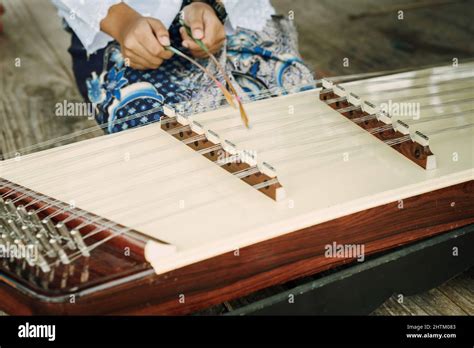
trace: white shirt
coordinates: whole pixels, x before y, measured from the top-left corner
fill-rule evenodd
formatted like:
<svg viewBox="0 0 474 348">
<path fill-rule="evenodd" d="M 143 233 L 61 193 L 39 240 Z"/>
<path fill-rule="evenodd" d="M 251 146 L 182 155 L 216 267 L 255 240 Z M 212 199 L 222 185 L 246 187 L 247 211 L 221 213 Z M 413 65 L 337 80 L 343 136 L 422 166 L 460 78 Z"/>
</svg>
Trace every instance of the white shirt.
<svg viewBox="0 0 474 348">
<path fill-rule="evenodd" d="M 87 51 L 90 54 L 106 46 L 113 38 L 100 30 L 100 23 L 106 16 L 110 7 L 123 1 L 119 0 L 52 0 L 58 10 L 59 15 L 66 20 L 68 24 L 76 34 Z M 266 22 L 275 12 L 269 0 L 222 0 L 228 14 L 226 25 L 227 33 L 232 33 L 233 30 L 238 27 L 259 31 L 263 29 Z M 143 16 L 159 19 L 168 29 L 182 6 L 182 0 L 122 0 L 128 5 Z"/>
</svg>

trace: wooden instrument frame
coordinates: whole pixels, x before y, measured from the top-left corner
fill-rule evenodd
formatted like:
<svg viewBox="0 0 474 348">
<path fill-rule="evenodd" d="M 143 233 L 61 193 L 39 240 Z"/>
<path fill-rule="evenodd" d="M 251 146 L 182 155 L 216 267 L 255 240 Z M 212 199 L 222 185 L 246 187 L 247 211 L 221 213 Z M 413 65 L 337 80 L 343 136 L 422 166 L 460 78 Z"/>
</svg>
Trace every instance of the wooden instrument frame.
<svg viewBox="0 0 474 348">
<path fill-rule="evenodd" d="M 405 199 L 401 210 L 397 201 L 363 211 L 274 238 L 240 249 L 238 253 L 230 252 L 159 275 L 137 253 L 133 267 L 123 265 L 120 278 L 107 276 L 111 265 L 104 262 L 90 261 L 89 270 L 94 276 L 91 282 L 80 284 L 73 276 L 67 288 L 39 291 L 13 272 L 6 273 L 3 269 L 0 274 L 0 309 L 15 315 L 52 314 L 86 315 L 95 314 L 127 314 L 142 315 L 151 314 L 174 315 L 189 314 L 204 308 L 254 292 L 267 287 L 320 272 L 355 260 L 346 258 L 327 258 L 324 254 L 325 245 L 330 244 L 337 238 L 338 243 L 353 244 L 364 243 L 366 256 L 445 232 L 474 222 L 474 185 L 473 180 Z M 93 258 L 99 260 L 115 252 L 104 247 L 101 257 Z M 128 244 L 122 237 L 116 243 Z"/>
<path fill-rule="evenodd" d="M 277 113 L 282 121 L 293 117 L 285 114 L 288 106 L 300 102 L 309 114 L 322 118 L 312 126 L 329 125 L 319 140 L 316 155 L 335 155 L 325 150 L 338 135 L 357 134 L 357 138 L 344 142 L 345 148 L 377 146 L 375 155 L 361 158 L 346 176 L 345 160 L 338 159 L 329 167 L 323 167 L 328 162 L 313 160 L 313 171 L 301 173 L 288 164 L 277 174 L 284 187 L 292 190 L 292 199 L 304 199 L 291 214 L 248 186 L 268 181 L 271 176 L 249 177 L 240 184 L 233 175 L 249 168 L 249 163 L 232 163 L 223 170 L 209 161 L 216 162 L 215 154 L 199 154 L 200 147 L 215 148 L 209 143 L 194 141 L 204 134 L 179 120 L 180 126 L 170 118 L 167 123 L 143 128 L 138 136 L 133 129 L 119 138 L 110 137 L 77 145 L 75 156 L 85 156 L 99 149 L 109 149 L 104 155 L 93 156 L 88 167 L 80 168 L 71 180 L 93 190 L 87 169 L 110 163 L 100 174 L 103 179 L 94 186 L 118 184 L 144 170 L 153 168 L 152 179 L 177 157 L 190 160 L 164 173 L 162 179 L 176 178 L 176 168 L 204 169 L 213 175 L 187 176 L 186 188 L 196 185 L 213 186 L 218 178 L 226 185 L 226 190 L 208 190 L 206 199 L 215 205 L 206 205 L 199 216 L 177 214 L 163 223 L 150 224 L 121 214 L 131 205 L 139 208 L 145 198 L 151 209 L 175 212 L 178 208 L 163 203 L 172 190 L 159 191 L 159 186 L 144 185 L 141 191 L 125 191 L 125 199 L 106 197 L 119 203 L 112 211 L 94 195 L 84 195 L 78 205 L 82 211 L 115 224 L 118 228 L 111 243 L 89 244 L 94 251 L 94 257 L 87 257 L 87 253 L 69 265 L 67 257 L 50 272 L 42 273 L 30 259 L 0 259 L 0 309 L 15 315 L 50 314 L 89 315 L 94 314 L 145 314 L 184 315 L 270 287 L 356 261 L 356 256 L 326 256 L 327 245 L 364 245 L 364 256 L 383 252 L 474 223 L 474 183 L 472 175 L 472 150 L 465 138 L 438 137 L 439 142 L 429 140 L 434 154 L 443 164 L 439 172 L 428 173 L 432 153 L 426 140 L 414 139 L 401 128 L 376 120 L 370 108 L 358 110 L 354 101 L 334 93 L 324 96 L 341 102 L 319 101 L 313 105 L 309 97 L 321 98 L 320 90 L 302 93 L 289 101 L 282 96 L 274 113 L 253 128 L 256 134 L 268 131 L 265 122 L 273 122 Z M 42 196 L 34 206 L 43 222 L 64 222 L 66 227 L 87 235 L 91 231 L 99 232 L 92 242 L 111 235 L 113 226 L 81 220 L 80 214 L 66 220 L 68 209 L 60 204 L 74 200 L 74 187 L 48 184 L 59 177 L 45 169 L 41 174 L 48 185 L 35 184 L 28 175 L 42 159 L 32 155 L 25 166 L 6 164 L 2 179 Z M 242 149 L 251 149 L 259 139 L 248 140 L 230 112 L 228 120 L 213 122 L 212 112 L 193 115 L 192 125 L 210 123 L 223 145 L 240 138 Z M 159 149 L 174 149 L 167 158 L 156 160 L 153 151 L 141 153 L 145 166 L 122 165 L 120 147 L 130 143 L 128 150 L 143 148 L 137 141 L 145 135 Z M 22 205 L 32 205 L 28 198 L 6 184 L 0 192 Z M 268 151 L 273 144 L 263 136 L 265 159 L 285 159 L 291 152 L 284 146 L 282 153 Z M 306 139 L 300 143 L 296 133 L 287 139 L 275 132 L 283 143 L 308 148 Z M 49 161 L 43 168 L 70 155 L 60 149 L 57 153 L 47 153 Z M 345 202 L 356 202 L 364 197 L 363 206 L 340 207 Z M 200 206 L 202 191 L 194 192 L 194 207 Z M 463 161 L 453 160 L 450 151 L 459 150 Z M 436 71 L 429 70 L 421 75 L 421 81 L 429 79 Z M 340 123 L 347 131 L 341 134 L 330 127 Z M 242 196 L 229 195 L 228 186 L 237 191 L 242 190 Z M 56 205 L 40 201 L 46 197 L 60 202 Z M 336 177 L 333 187 L 325 187 L 325 181 Z M 9 200 L 10 215 L 19 214 Z M 306 173 L 307 183 L 308 187 L 299 178 Z M 261 101 L 273 109 L 273 101 Z M 219 201 L 224 192 L 228 202 Z M 263 107 L 256 102 L 248 108 Z M 226 159 L 234 152 L 225 150 Z M 377 197 L 379 186 L 384 196 Z M 368 95 L 362 86 L 360 95 Z M 147 177 L 142 183 L 154 183 Z M 259 190 L 272 198 L 276 195 Z M 232 223 L 226 212 L 237 222 Z M 154 201 L 159 194 L 163 200 Z M 241 204 L 242 210 L 232 208 Z M 269 225 L 257 228 L 262 222 Z"/>
</svg>

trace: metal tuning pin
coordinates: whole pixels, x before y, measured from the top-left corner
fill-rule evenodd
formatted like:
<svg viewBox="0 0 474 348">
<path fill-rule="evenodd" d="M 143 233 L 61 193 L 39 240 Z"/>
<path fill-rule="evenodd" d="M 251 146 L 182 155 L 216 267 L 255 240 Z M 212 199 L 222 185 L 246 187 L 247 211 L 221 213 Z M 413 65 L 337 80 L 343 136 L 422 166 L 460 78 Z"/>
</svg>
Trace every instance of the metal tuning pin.
<svg viewBox="0 0 474 348">
<path fill-rule="evenodd" d="M 26 260 L 29 266 L 35 266 L 35 261 L 29 253 L 28 250 L 29 249 L 27 245 L 20 239 L 15 239 L 14 243 L 16 244 L 18 248 L 16 258 Z"/>
<path fill-rule="evenodd" d="M 81 233 L 77 230 L 75 229 L 71 231 L 70 234 L 72 236 L 78 247 L 83 256 L 88 257 L 90 257 L 90 253 L 83 239 Z"/>
<path fill-rule="evenodd" d="M 21 225 L 21 230 L 22 234 L 27 241 L 33 245 L 35 245 L 35 246 L 39 244 L 39 242 L 34 235 L 29 226 L 25 225 L 23 225 L 22 227 Z"/>
<path fill-rule="evenodd" d="M 36 234 L 36 237 L 37 239 L 40 243 L 41 247 L 49 257 L 53 257 L 56 256 L 56 253 L 54 249 L 49 242 L 48 238 L 47 237 L 47 232 L 44 230 L 42 230 Z"/>
<path fill-rule="evenodd" d="M 88 263 L 84 263 L 83 267 L 80 274 L 80 282 L 83 283 L 88 281 L 89 279 L 89 267 Z"/>
<path fill-rule="evenodd" d="M 3 226 L 0 225 L 0 234 L 2 239 L 5 244 L 10 244 L 10 245 L 14 243 L 14 238 L 12 238 L 11 234 L 8 229 Z"/>
<path fill-rule="evenodd" d="M 0 198 L 0 216 L 5 217 L 8 215 L 8 210 L 7 210 L 5 201 L 1 196 Z"/>
<path fill-rule="evenodd" d="M 38 230 L 42 229 L 42 223 L 40 219 L 34 210 L 29 210 L 27 213 L 28 217 L 31 222 L 36 228 Z"/>
<path fill-rule="evenodd" d="M 61 222 L 58 222 L 55 227 L 59 232 L 62 237 L 66 240 L 67 240 L 67 245 L 70 250 L 75 250 L 76 248 L 77 250 L 76 245 L 72 239 L 68 229 L 67 229 L 66 225 Z"/>
<path fill-rule="evenodd" d="M 49 283 L 53 282 L 56 276 L 56 270 L 54 267 L 51 272 L 47 275 L 49 276 L 48 278 L 48 282 L 51 282 Z"/>
<path fill-rule="evenodd" d="M 68 264 L 71 262 L 69 258 L 66 253 L 62 247 L 58 242 L 56 239 L 53 238 L 49 240 L 50 245 L 51 245 L 57 254 L 60 260 L 63 264 Z"/>
<path fill-rule="evenodd" d="M 16 236 L 16 237 L 21 239 L 22 238 L 22 234 L 20 230 L 13 219 L 8 219 L 6 222 L 8 227 Z"/>
<path fill-rule="evenodd" d="M 67 284 L 67 283 L 69 276 L 68 268 L 64 268 L 62 273 L 61 275 L 60 288 L 62 289 L 66 288 Z"/>
<path fill-rule="evenodd" d="M 43 255 L 39 253 L 37 257 L 37 264 L 41 270 L 45 273 L 47 273 L 51 271 L 51 268 L 44 257 L 43 256 Z"/>
<path fill-rule="evenodd" d="M 41 221 L 41 222 L 43 226 L 48 232 L 51 238 L 59 238 L 59 235 L 51 219 L 47 218 L 46 218 Z"/>
<path fill-rule="evenodd" d="M 8 234 L 3 231 L 4 230 L 2 226 L 0 226 L 0 244 L 3 245 L 7 245 L 9 243 Z"/>
<path fill-rule="evenodd" d="M 19 216 L 17 214 L 17 210 L 12 200 L 11 199 L 7 199 L 6 201 L 5 199 L 5 206 L 9 214 L 13 217 Z"/>
<path fill-rule="evenodd" d="M 20 205 L 16 207 L 17 215 L 18 213 L 19 217 L 24 221 L 22 222 L 27 222 L 31 223 L 33 221 L 31 221 L 29 216 L 28 213 L 23 205 Z"/>
<path fill-rule="evenodd" d="M 20 248 L 22 243 L 20 239 L 14 239 L 13 242 L 17 247 L 18 248 Z M 20 254 L 18 253 L 12 253 L 11 256 L 13 256 L 15 258 L 19 259 Z"/>
</svg>

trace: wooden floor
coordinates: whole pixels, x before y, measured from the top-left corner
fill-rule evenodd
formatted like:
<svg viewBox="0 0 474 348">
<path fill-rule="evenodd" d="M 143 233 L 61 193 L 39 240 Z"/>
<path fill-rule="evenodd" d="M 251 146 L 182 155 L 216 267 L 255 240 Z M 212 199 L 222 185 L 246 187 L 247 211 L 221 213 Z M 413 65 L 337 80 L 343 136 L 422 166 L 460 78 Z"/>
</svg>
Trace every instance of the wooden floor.
<svg viewBox="0 0 474 348">
<path fill-rule="evenodd" d="M 272 0 L 280 13 L 293 15 L 300 34 L 300 50 L 307 63 L 314 69 L 317 75 L 343 75 L 406 68 L 413 68 L 436 64 L 450 64 L 455 57 L 461 61 L 474 57 L 474 22 L 471 17 L 474 12 L 474 0 L 317 0 Z M 0 36 L 0 156 L 9 157 L 27 147 L 94 126 L 94 122 L 84 117 L 55 117 L 55 105 L 65 100 L 72 102 L 82 100 L 74 84 L 70 58 L 67 52 L 69 35 L 63 31 L 54 9 L 48 0 L 2 0 L 7 12 L 4 18 L 6 33 Z M 396 296 L 390 299 L 372 314 L 377 315 L 474 315 L 474 269 L 471 270 L 426 293 L 404 298 L 404 303 L 398 303 Z M 99 135 L 101 131 L 97 131 L 74 139 L 78 140 Z M 230 308 L 232 303 L 222 305 L 222 311 Z M 349 58 L 349 66 L 342 65 L 345 58 Z M 399 10 L 403 11 L 403 20 L 398 19 Z"/>
<path fill-rule="evenodd" d="M 0 125 L 0 155 L 6 155 L 20 151 L 25 147 L 71 133 L 87 127 L 95 126 L 95 122 L 83 117 L 55 117 L 56 104 L 65 101 L 81 101 L 81 97 L 76 88 L 71 68 L 71 60 L 67 51 L 69 36 L 62 28 L 53 6 L 48 0 L 1 0 L 6 9 L 4 20 L 5 33 L 0 36 Z"/>
<path fill-rule="evenodd" d="M 383 305 L 373 312 L 373 315 L 467 315 L 474 316 L 474 267 L 473 268 L 438 287 L 427 292 L 417 295 L 404 297 L 402 300 L 396 294 L 387 300 Z"/>
<path fill-rule="evenodd" d="M 334 75 L 343 75 L 413 67 L 434 64 L 450 64 L 453 58 L 457 58 L 461 61 L 466 58 L 474 58 L 474 23 L 472 19 L 474 0 L 335 0 L 271 0 L 281 14 L 293 13 L 300 39 L 300 51 L 306 62 L 318 72 Z M 343 65 L 344 58 L 348 58 L 350 63 L 347 67 Z M 403 19 L 398 19 L 398 11 L 403 11 Z"/>
</svg>

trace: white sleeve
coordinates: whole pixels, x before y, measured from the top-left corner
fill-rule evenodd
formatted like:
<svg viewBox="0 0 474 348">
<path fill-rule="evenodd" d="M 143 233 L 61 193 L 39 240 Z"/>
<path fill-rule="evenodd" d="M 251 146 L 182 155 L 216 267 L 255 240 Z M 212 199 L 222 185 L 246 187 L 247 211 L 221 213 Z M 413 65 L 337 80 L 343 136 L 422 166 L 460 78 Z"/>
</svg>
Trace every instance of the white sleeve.
<svg viewBox="0 0 474 348">
<path fill-rule="evenodd" d="M 239 27 L 256 31 L 262 31 L 267 21 L 275 12 L 275 11 L 269 0 L 222 0 L 228 16 L 226 27 L 234 30 Z"/>
<path fill-rule="evenodd" d="M 60 17 L 64 18 L 67 23 L 75 33 L 89 54 L 94 52 L 106 46 L 106 44 L 114 39 L 100 30 L 100 23 L 102 19 L 106 17 L 110 7 L 122 1 L 120 0 L 103 0 L 99 1 L 93 0 L 52 0 L 54 4 L 58 9 L 58 13 Z"/>
</svg>

